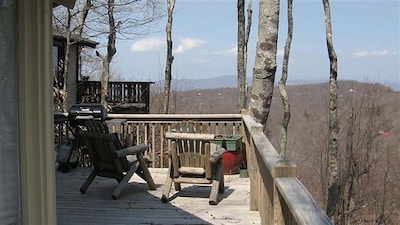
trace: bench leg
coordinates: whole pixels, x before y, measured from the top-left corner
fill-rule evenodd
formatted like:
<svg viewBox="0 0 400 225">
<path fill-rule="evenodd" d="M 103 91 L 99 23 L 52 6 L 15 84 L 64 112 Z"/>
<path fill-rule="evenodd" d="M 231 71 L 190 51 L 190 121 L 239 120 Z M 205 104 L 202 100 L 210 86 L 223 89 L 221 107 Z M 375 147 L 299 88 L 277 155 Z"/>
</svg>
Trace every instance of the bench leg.
<svg viewBox="0 0 400 225">
<path fill-rule="evenodd" d="M 172 176 L 171 165 L 168 172 L 168 174 L 164 187 L 163 193 L 161 199 L 162 202 L 165 203 L 169 201 L 169 197 L 172 186 L 173 179 Z"/>
<path fill-rule="evenodd" d="M 218 164 L 216 167 L 215 173 L 214 175 L 214 179 L 212 183 L 211 194 L 210 192 L 209 200 L 209 204 L 212 205 L 217 205 L 218 203 L 218 193 L 220 192 L 221 188 L 221 181 L 223 184 L 223 173 L 222 164 Z"/>
<path fill-rule="evenodd" d="M 219 193 L 224 193 L 225 192 L 224 181 L 224 174 L 222 171 L 221 176 L 219 187 Z"/>
</svg>

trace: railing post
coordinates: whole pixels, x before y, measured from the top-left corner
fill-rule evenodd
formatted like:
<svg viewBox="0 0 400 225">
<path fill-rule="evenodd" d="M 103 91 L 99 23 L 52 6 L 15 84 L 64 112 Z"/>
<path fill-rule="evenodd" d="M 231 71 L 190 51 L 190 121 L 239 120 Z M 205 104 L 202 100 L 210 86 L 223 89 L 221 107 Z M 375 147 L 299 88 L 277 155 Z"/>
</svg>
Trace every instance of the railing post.
<svg viewBox="0 0 400 225">
<path fill-rule="evenodd" d="M 282 159 L 277 162 L 275 166 L 275 178 L 288 177 L 296 177 L 297 175 L 297 165 L 293 162 L 289 160 L 286 160 Z"/>
<path fill-rule="evenodd" d="M 256 151 L 253 139 L 250 137 L 254 136 L 251 134 L 263 132 L 263 126 L 259 123 L 255 123 L 255 120 L 250 120 L 253 121 L 252 125 L 246 127 L 243 121 L 243 134 L 244 140 L 246 144 L 246 150 L 247 168 L 249 172 L 250 184 L 250 211 L 258 211 L 260 208 L 260 194 L 262 193 L 261 182 L 260 170 L 258 166 L 258 159 L 256 155 Z M 242 119 L 243 115 L 248 116 L 248 112 L 242 109 Z"/>
<path fill-rule="evenodd" d="M 286 218 L 285 220 L 285 215 L 291 214 L 287 212 L 283 212 L 283 210 L 281 200 L 277 186 L 276 185 L 275 178 L 291 177 L 295 178 L 297 175 L 297 166 L 294 162 L 287 160 L 282 159 L 278 161 L 277 161 L 274 168 L 274 220 L 274 224 L 285 224 Z"/>
</svg>

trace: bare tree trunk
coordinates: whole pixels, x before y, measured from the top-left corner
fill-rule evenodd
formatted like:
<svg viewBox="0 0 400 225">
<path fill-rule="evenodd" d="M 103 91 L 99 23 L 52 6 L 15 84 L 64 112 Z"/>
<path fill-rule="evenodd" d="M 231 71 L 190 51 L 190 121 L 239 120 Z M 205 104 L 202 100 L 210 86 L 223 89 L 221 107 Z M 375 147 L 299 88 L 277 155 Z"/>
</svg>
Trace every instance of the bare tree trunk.
<svg viewBox="0 0 400 225">
<path fill-rule="evenodd" d="M 346 142 L 344 158 L 339 156 L 339 196 L 336 211 L 335 223 L 343 225 L 358 224 L 360 221 L 382 223 L 380 212 L 382 205 L 379 200 L 385 200 L 385 191 L 386 183 L 384 167 L 385 163 L 383 159 L 387 153 L 390 145 L 380 135 L 378 131 L 390 120 L 381 110 L 387 107 L 382 104 L 382 100 L 378 90 L 366 90 L 357 89 L 358 93 L 350 93 L 350 97 L 343 105 L 344 107 L 349 106 L 348 113 L 348 117 L 343 128 L 347 129 L 346 134 L 343 138 Z M 386 169 L 388 169 L 388 162 L 386 162 Z M 372 217 L 374 213 L 376 218 Z M 388 222 L 383 224 L 392 224 Z"/>
<path fill-rule="evenodd" d="M 163 112 L 164 114 L 168 114 L 169 110 L 170 94 L 171 90 L 172 70 L 172 65 L 174 58 L 172 54 L 173 43 L 172 40 L 172 36 L 171 31 L 172 33 L 173 13 L 175 4 L 175 0 L 168 0 L 167 2 L 168 14 L 168 19 L 166 27 L 167 45 L 167 55 L 165 73 L 164 93 L 163 104 Z"/>
<path fill-rule="evenodd" d="M 238 14 L 238 32 L 237 55 L 237 68 L 238 90 L 238 102 L 239 110 L 245 109 L 246 107 L 246 82 L 245 59 L 245 5 L 245 0 L 238 0 L 237 2 Z"/>
<path fill-rule="evenodd" d="M 247 75 L 246 76 L 247 62 L 247 51 L 248 41 L 251 29 L 252 17 L 252 0 L 249 0 L 247 11 L 247 27 L 245 27 L 245 15 L 244 10 L 245 0 L 238 0 L 238 42 L 237 47 L 238 45 L 237 60 L 237 69 L 238 77 L 237 75 L 238 83 L 238 105 L 240 111 L 247 108 L 247 83 L 246 79 Z"/>
<path fill-rule="evenodd" d="M 79 36 L 82 36 L 83 30 L 84 25 L 88 14 L 89 12 L 89 10 L 92 5 L 91 0 L 85 0 L 83 4 L 83 8 L 82 9 L 79 17 L 78 20 L 76 30 L 78 31 L 76 31 Z"/>
<path fill-rule="evenodd" d="M 97 56 L 101 58 L 103 63 L 101 83 L 101 103 L 107 110 L 108 108 L 108 85 L 110 77 L 110 64 L 114 55 L 115 55 L 116 51 L 115 43 L 116 41 L 116 30 L 114 18 L 114 0 L 108 0 L 108 12 L 109 32 L 108 37 L 107 52 L 106 56 L 102 56 L 98 51 L 96 52 Z"/>
<path fill-rule="evenodd" d="M 277 64 L 276 60 L 279 18 L 279 10 L 280 0 L 264 0 L 259 2 L 259 18 L 258 39 L 255 64 L 253 71 L 253 81 L 250 108 L 250 112 L 253 118 L 264 126 L 264 132 L 266 132 L 266 122 L 267 122 L 270 110 L 273 93 L 274 83 Z"/>
<path fill-rule="evenodd" d="M 58 91 L 54 95 L 62 99 L 57 100 L 62 104 L 60 106 L 63 112 L 67 112 L 68 110 L 68 78 L 70 63 L 70 50 L 72 45 L 76 43 L 71 43 L 71 34 L 78 34 L 81 36 L 83 29 L 84 24 L 88 14 L 90 7 L 90 0 L 86 0 L 84 4 L 85 4 L 81 11 L 74 12 L 67 8 L 66 19 L 66 24 L 62 23 L 63 33 L 66 39 L 63 63 L 62 64 L 63 77 L 62 78 L 63 87 L 57 87 Z M 77 21 L 77 25 L 73 28 L 71 27 L 73 19 L 79 13 L 79 17 Z M 61 20 L 57 18 L 57 19 L 61 24 Z M 58 79 L 57 82 L 62 82 Z"/>
<path fill-rule="evenodd" d="M 279 89 L 283 106 L 283 112 L 284 114 L 282 124 L 280 142 L 280 154 L 284 159 L 286 155 L 287 143 L 287 132 L 291 114 L 290 111 L 289 97 L 286 90 L 286 83 L 288 76 L 288 67 L 290 51 L 293 33 L 293 28 L 292 5 L 292 0 L 288 0 L 288 12 L 287 10 L 288 16 L 288 34 L 285 46 L 283 62 L 282 71 L 282 76 L 279 82 Z"/>
<path fill-rule="evenodd" d="M 72 15 L 70 9 L 67 9 L 67 13 L 66 36 L 66 43 L 64 60 L 64 64 L 63 83 L 63 89 L 61 97 L 62 97 L 62 111 L 67 113 L 68 109 L 68 93 L 67 89 L 68 87 L 67 83 L 68 83 L 69 63 L 69 59 L 71 43 L 71 25 Z"/>
<path fill-rule="evenodd" d="M 337 112 L 338 85 L 337 84 L 337 58 L 336 54 L 334 50 L 332 37 L 331 16 L 330 9 L 329 0 L 323 0 L 325 15 L 326 36 L 327 46 L 330 62 L 330 80 L 329 85 L 330 89 L 329 108 L 329 137 L 327 167 L 328 165 L 328 192 L 327 215 L 332 219 L 337 218 L 337 206 L 339 194 L 338 179 L 338 142 L 339 128 Z"/>
<path fill-rule="evenodd" d="M 389 171 L 390 163 L 389 156 L 390 154 L 388 150 L 387 149 L 386 156 L 386 166 L 385 170 L 383 186 L 383 190 L 381 202 L 381 209 L 379 215 L 377 216 L 376 223 L 379 224 L 390 224 L 390 220 L 387 215 L 388 214 L 395 214 L 393 213 L 387 213 L 386 210 L 386 205 L 389 205 L 389 208 L 393 207 L 397 207 L 396 206 L 395 204 L 390 204 L 389 196 L 388 195 L 389 193 L 387 192 L 390 192 L 388 186 L 390 180 L 389 175 Z M 396 201 L 395 198 L 394 201 Z M 398 201 L 397 204 L 399 204 Z"/>
<path fill-rule="evenodd" d="M 353 197 L 355 187 L 354 187 L 356 179 L 356 169 L 354 166 L 354 159 L 353 161 L 354 153 L 354 146 L 353 142 L 354 138 L 353 139 L 354 131 L 353 133 L 354 127 L 354 108 L 352 107 L 349 114 L 349 118 L 347 122 L 348 129 L 346 137 L 346 159 L 344 163 L 343 167 L 346 168 L 341 175 L 341 187 L 339 199 L 340 205 L 340 209 L 337 209 L 343 212 L 347 212 L 342 214 L 341 219 L 341 224 L 345 224 L 349 225 L 353 223 L 351 223 L 351 211 L 355 208 L 354 199 L 354 195 Z"/>
<path fill-rule="evenodd" d="M 245 37 L 244 50 L 244 62 L 245 80 L 245 99 L 245 103 L 247 103 L 247 83 L 246 79 L 247 75 L 246 76 L 247 70 L 247 62 L 248 52 L 247 54 L 248 46 L 248 42 L 251 30 L 252 20 L 252 0 L 249 0 L 248 4 L 247 13 L 247 24 Z"/>
</svg>

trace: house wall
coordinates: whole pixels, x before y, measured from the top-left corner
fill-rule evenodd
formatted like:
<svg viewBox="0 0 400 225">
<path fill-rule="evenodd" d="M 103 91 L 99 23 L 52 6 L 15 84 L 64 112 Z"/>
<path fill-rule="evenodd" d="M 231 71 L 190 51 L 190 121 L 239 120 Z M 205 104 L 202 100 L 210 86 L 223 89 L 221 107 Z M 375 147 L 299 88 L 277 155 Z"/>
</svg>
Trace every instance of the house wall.
<svg viewBox="0 0 400 225">
<path fill-rule="evenodd" d="M 78 64 L 78 52 L 79 48 L 78 43 L 74 45 L 70 46 L 70 51 L 69 58 L 70 60 L 69 65 L 68 78 L 67 85 L 68 101 L 68 105 L 70 109 L 71 105 L 76 104 L 76 91 L 77 79 L 79 75 Z"/>
<path fill-rule="evenodd" d="M 15 0 L 10 0 L 6 2 L 0 2 L 0 103 L 0 191 L 0 224 L 15 224 L 19 222 L 21 218 L 20 209 L 21 204 L 20 199 L 19 151 L 18 130 L 18 107 L 17 62 L 17 44 L 16 40 L 17 34 L 17 23 L 16 19 L 17 12 Z"/>
<path fill-rule="evenodd" d="M 18 105 L 19 111 L 18 115 L 19 121 L 18 125 L 19 131 L 21 200 L 22 204 L 22 224 L 56 224 L 55 181 L 53 131 L 52 92 L 52 30 L 51 26 L 52 6 L 52 1 L 34 0 L 27 1 L 23 0 L 18 0 L 17 22 L 18 26 L 17 42 L 18 68 L 18 86 L 19 98 Z"/>
</svg>

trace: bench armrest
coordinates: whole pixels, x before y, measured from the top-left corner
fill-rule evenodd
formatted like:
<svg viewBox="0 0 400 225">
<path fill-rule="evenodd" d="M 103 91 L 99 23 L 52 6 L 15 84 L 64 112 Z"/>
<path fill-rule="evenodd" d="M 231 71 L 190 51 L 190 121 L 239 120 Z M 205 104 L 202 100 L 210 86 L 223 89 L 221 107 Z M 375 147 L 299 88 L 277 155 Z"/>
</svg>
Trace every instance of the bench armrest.
<svg viewBox="0 0 400 225">
<path fill-rule="evenodd" d="M 211 163 L 215 163 L 220 159 L 222 158 L 223 153 L 227 152 L 226 151 L 226 149 L 221 147 L 216 150 L 218 151 L 213 152 L 210 157 L 210 161 Z"/>
<path fill-rule="evenodd" d="M 169 149 L 164 152 L 164 157 L 163 155 L 164 159 L 168 159 L 172 157 L 171 152 L 171 150 Z"/>
<path fill-rule="evenodd" d="M 147 149 L 148 151 L 148 146 L 147 146 L 143 144 L 139 144 L 139 145 L 129 147 L 114 151 L 113 153 L 113 157 L 115 158 L 119 158 L 124 157 L 128 155 L 132 155 L 145 152 Z"/>
</svg>

